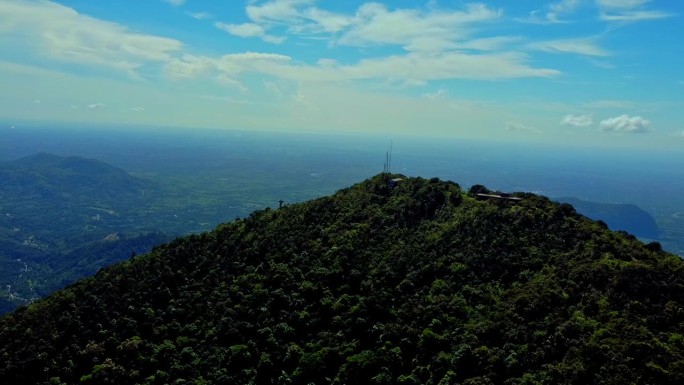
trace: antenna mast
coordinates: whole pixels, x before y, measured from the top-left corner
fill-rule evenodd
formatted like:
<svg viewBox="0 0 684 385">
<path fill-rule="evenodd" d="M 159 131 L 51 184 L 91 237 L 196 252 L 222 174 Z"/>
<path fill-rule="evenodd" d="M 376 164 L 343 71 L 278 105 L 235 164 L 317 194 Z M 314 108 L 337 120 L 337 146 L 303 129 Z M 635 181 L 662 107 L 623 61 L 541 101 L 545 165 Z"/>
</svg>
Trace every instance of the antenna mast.
<svg viewBox="0 0 684 385">
<path fill-rule="evenodd" d="M 391 140 L 390 145 L 390 147 L 388 157 L 388 168 L 387 172 L 390 173 L 391 173 L 391 169 L 392 153 L 393 143 Z"/>
<path fill-rule="evenodd" d="M 391 140 L 390 145 L 388 152 L 387 150 L 385 156 L 385 161 L 383 167 L 383 175 L 387 176 L 391 171 L 391 163 L 392 153 L 393 143 Z"/>
</svg>

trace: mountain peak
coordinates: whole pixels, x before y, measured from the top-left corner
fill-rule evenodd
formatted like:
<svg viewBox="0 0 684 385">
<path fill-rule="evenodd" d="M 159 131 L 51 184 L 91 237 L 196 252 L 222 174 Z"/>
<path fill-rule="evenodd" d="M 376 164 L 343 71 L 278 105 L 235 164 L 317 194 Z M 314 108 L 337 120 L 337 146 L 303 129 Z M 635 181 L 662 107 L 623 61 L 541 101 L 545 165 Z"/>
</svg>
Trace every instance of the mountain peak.
<svg viewBox="0 0 684 385">
<path fill-rule="evenodd" d="M 147 254 L 101 271 L 96 276 L 0 319 L 0 376 L 11 383 L 208 383 L 338 383 L 421 384 L 624 383 L 677 384 L 683 381 L 684 346 L 681 342 L 684 309 L 684 262 L 577 214 L 572 207 L 530 194 L 512 194 L 521 199 L 477 198 L 477 193 L 505 197 L 480 187 L 465 192 L 454 182 L 380 174 L 330 196 L 273 209 L 262 210 L 207 233 L 180 238 Z"/>
</svg>

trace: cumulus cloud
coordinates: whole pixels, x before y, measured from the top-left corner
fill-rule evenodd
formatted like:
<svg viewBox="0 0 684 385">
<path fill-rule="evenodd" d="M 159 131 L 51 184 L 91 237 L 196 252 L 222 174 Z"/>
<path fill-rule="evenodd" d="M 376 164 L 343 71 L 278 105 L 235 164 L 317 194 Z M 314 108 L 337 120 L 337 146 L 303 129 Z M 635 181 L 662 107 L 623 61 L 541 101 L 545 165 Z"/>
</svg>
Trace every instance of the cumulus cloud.
<svg viewBox="0 0 684 385">
<path fill-rule="evenodd" d="M 22 47 L 28 55 L 39 55 L 43 58 L 121 70 L 134 74 L 136 69 L 150 63 L 166 62 L 182 49 L 182 42 L 173 39 L 135 32 L 119 24 L 104 21 L 80 14 L 73 9 L 56 3 L 44 1 L 5 1 L 0 3 L 0 30 L 3 30 L 3 39 L 12 39 L 11 43 L 13 47 Z"/>
<path fill-rule="evenodd" d="M 542 132 L 542 131 L 532 126 L 530 126 L 517 122 L 511 121 L 507 121 L 504 126 L 505 130 L 515 132 L 532 133 L 536 133 L 538 134 Z"/>
<path fill-rule="evenodd" d="M 264 2 L 253 1 L 246 8 L 246 12 L 251 21 L 267 30 L 271 28 L 284 27 L 291 33 L 301 35 L 314 35 L 323 34 L 335 44 L 355 46 L 392 45 L 402 46 L 405 50 L 413 52 L 432 52 L 458 48 L 456 43 L 463 43 L 469 39 L 474 24 L 491 21 L 500 18 L 502 14 L 501 9 L 494 9 L 480 3 L 467 4 L 460 10 L 439 10 L 432 8 L 426 10 L 397 8 L 392 10 L 383 4 L 375 2 L 364 3 L 352 14 L 327 11 L 316 7 L 314 0 L 272 0 Z"/>
<path fill-rule="evenodd" d="M 581 4 L 581 0 L 562 0 L 557 2 L 552 3 L 548 6 L 549 10 L 546 15 L 547 20 L 551 22 L 561 22 L 559 19 L 560 16 L 574 12 Z"/>
<path fill-rule="evenodd" d="M 327 39 L 333 44 L 362 47 L 380 45 L 392 45 L 404 48 L 404 54 L 372 57 L 344 65 L 339 63 L 323 60 L 314 65 L 290 60 L 250 60 L 235 62 L 236 56 L 210 57 L 186 55 L 170 60 L 165 67 L 167 73 L 176 78 L 194 78 L 200 76 L 226 76 L 232 79 L 244 72 L 256 72 L 288 80 L 317 82 L 380 79 L 389 81 L 393 84 L 422 85 L 431 80 L 464 79 L 494 80 L 527 77 L 553 77 L 559 75 L 559 71 L 548 68 L 535 68 L 529 64 L 529 57 L 525 53 L 508 51 L 507 47 L 524 39 L 516 36 L 494 36 L 479 38 L 472 36 L 480 24 L 491 22 L 501 17 L 502 11 L 480 3 L 453 9 L 430 7 L 422 9 L 389 8 L 383 4 L 370 2 L 363 4 L 353 13 L 332 12 L 318 8 L 315 0 L 277 0 L 261 1 L 248 1 L 246 11 L 250 22 L 240 24 L 214 23 L 215 27 L 233 35 L 245 38 L 258 38 L 271 43 L 281 43 L 285 38 L 269 34 L 273 29 L 307 37 Z M 597 48 L 585 47 L 583 51 L 596 55 L 604 54 Z"/>
<path fill-rule="evenodd" d="M 459 41 L 466 41 L 470 37 L 471 29 L 474 24 L 496 20 L 502 16 L 502 11 L 498 9 L 493 9 L 483 4 L 468 4 L 464 10 L 435 11 L 425 12 L 413 9 L 402 9 L 390 10 L 384 5 L 377 3 L 366 3 L 358 9 L 353 24 L 341 37 L 338 42 L 345 45 L 360 46 L 366 46 L 383 44 L 388 45 L 398 45 L 409 51 L 427 51 L 431 52 L 454 48 Z M 400 24 L 402 28 L 395 28 Z"/>
<path fill-rule="evenodd" d="M 247 7 L 246 12 L 250 19 L 257 22 L 277 23 L 277 24 L 296 21 L 302 18 L 300 7 L 305 6 L 311 6 L 315 4 L 315 0 L 272 0 L 263 2 L 251 1 Z"/>
<path fill-rule="evenodd" d="M 600 126 L 602 130 L 607 132 L 628 133 L 641 133 L 648 132 L 651 124 L 649 120 L 645 119 L 640 116 L 630 116 L 625 114 L 623 115 L 607 119 L 600 122 Z"/>
<path fill-rule="evenodd" d="M 575 115 L 569 114 L 564 117 L 561 121 L 561 125 L 576 127 L 585 127 L 592 126 L 594 122 L 593 121 L 593 117 L 590 115 Z"/>
<path fill-rule="evenodd" d="M 98 103 L 94 103 L 87 105 L 88 110 L 89 109 L 98 110 L 104 108 L 105 106 L 106 105 L 100 102 L 96 102 Z"/>
<path fill-rule="evenodd" d="M 145 108 L 143 107 L 135 107 L 131 108 L 131 111 L 137 112 L 141 112 L 145 111 Z"/>
<path fill-rule="evenodd" d="M 257 37 L 267 42 L 277 44 L 282 43 L 285 39 L 284 37 L 280 37 L 267 34 L 265 29 L 261 26 L 254 23 L 232 24 L 228 24 L 220 22 L 214 23 L 215 27 L 236 36 L 246 38 Z"/>
<path fill-rule="evenodd" d="M 258 37 L 263 36 L 265 32 L 264 28 L 259 25 L 254 23 L 234 24 L 228 24 L 220 22 L 213 24 L 218 28 L 227 32 L 233 35 L 241 37 Z"/>
</svg>

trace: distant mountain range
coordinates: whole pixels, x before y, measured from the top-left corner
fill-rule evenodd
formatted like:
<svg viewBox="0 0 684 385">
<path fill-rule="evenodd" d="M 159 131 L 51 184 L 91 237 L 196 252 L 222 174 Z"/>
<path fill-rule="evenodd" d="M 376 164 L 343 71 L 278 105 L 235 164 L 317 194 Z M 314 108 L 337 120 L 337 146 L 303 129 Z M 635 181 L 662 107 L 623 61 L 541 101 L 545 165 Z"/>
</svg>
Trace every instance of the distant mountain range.
<svg viewBox="0 0 684 385">
<path fill-rule="evenodd" d="M 527 193 L 499 194 L 477 185 L 466 192 L 453 182 L 382 174 L 328 196 L 276 209 L 258 210 L 247 218 L 220 225 L 214 231 L 184 237 L 112 267 L 0 319 L 0 379 L 9 384 L 476 384 L 642 384 L 677 385 L 684 383 L 684 260 L 662 251 L 657 243 L 646 244 L 577 213 L 572 206 Z"/>
<path fill-rule="evenodd" d="M 649 213 L 635 205 L 631 204 L 603 203 L 591 202 L 569 197 L 561 197 L 554 200 L 570 204 L 579 212 L 595 220 L 600 220 L 606 223 L 611 230 L 622 230 L 641 238 L 655 240 L 660 239 L 660 231 L 654 219 Z"/>
</svg>

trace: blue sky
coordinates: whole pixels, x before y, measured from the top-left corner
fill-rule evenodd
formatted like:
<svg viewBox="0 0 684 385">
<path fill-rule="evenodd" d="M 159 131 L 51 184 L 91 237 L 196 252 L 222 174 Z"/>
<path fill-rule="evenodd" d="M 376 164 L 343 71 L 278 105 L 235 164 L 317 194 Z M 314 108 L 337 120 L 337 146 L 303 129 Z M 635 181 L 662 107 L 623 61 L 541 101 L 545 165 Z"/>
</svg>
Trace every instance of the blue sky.
<svg viewBox="0 0 684 385">
<path fill-rule="evenodd" d="M 382 1 L 378 2 L 313 0 L 76 0 L 62 1 L 0 0 L 0 118 L 9 121 L 36 120 L 98 124 L 126 124 L 284 131 L 335 131 L 409 134 L 424 136 L 645 146 L 684 146 L 684 42 L 684 2 L 659 0 L 461 1 Z"/>
</svg>

